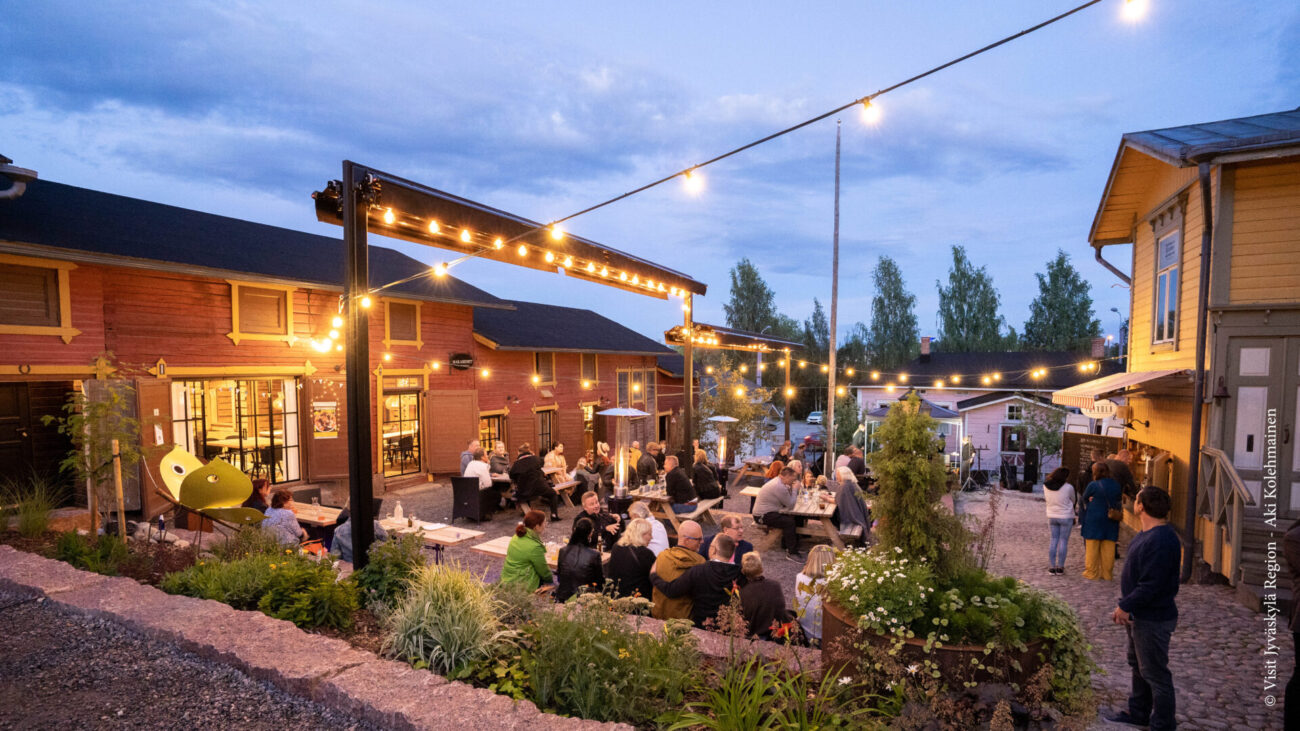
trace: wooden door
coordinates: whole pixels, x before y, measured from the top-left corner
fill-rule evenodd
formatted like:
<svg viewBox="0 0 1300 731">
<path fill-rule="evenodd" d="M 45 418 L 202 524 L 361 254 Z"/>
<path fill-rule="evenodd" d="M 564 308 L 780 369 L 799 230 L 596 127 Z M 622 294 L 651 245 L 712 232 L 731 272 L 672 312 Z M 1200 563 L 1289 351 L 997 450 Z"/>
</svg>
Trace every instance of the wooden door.
<svg viewBox="0 0 1300 731">
<path fill-rule="evenodd" d="M 23 383 L 0 383 L 0 475 L 21 479 L 24 476 L 30 474 L 33 464 L 32 439 L 27 384 Z"/>
<path fill-rule="evenodd" d="M 136 468 L 123 471 L 124 494 L 128 495 L 127 500 L 128 509 L 142 509 L 146 519 L 171 509 L 171 504 L 157 495 L 155 489 L 162 487 L 159 465 L 160 461 L 171 449 L 173 445 L 171 402 L 171 383 L 170 379 L 143 378 L 136 381 L 137 408 L 141 442 L 142 462 Z"/>
<path fill-rule="evenodd" d="M 314 376 L 304 379 L 303 397 L 307 403 L 299 405 L 300 411 L 307 412 L 304 429 L 306 448 L 306 474 L 310 482 L 346 481 L 349 475 L 345 378 L 341 375 Z"/>
<path fill-rule="evenodd" d="M 1293 464 L 1297 455 L 1293 437 L 1296 403 L 1300 396 L 1300 364 L 1296 354 L 1300 347 L 1300 338 L 1231 338 L 1228 346 L 1227 383 L 1229 398 L 1226 408 L 1224 446 L 1245 486 L 1255 499 L 1256 506 L 1250 511 L 1259 512 L 1264 501 L 1277 505 L 1281 513 L 1300 514 L 1300 486 L 1294 487 Z"/>
<path fill-rule="evenodd" d="M 424 418 L 421 427 L 421 440 L 425 469 L 436 473 L 459 474 L 459 458 L 467 443 L 478 436 L 478 417 L 477 390 L 460 391 L 426 391 L 424 401 Z"/>
</svg>

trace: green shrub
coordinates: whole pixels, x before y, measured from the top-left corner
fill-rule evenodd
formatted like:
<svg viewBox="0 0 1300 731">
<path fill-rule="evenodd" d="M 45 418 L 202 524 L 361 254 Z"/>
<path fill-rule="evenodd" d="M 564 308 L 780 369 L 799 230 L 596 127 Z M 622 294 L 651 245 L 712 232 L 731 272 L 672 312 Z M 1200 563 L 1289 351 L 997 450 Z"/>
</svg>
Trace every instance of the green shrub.
<svg viewBox="0 0 1300 731">
<path fill-rule="evenodd" d="M 419 567 L 412 579 L 409 590 L 387 619 L 387 634 L 384 645 L 386 652 L 410 662 L 416 667 L 427 668 L 444 675 L 454 675 L 465 670 L 470 663 L 492 657 L 502 643 L 512 640 L 515 634 L 505 629 L 500 620 L 502 606 L 479 576 L 452 564 Z"/>
<path fill-rule="evenodd" d="M 528 678 L 530 699 L 540 707 L 588 719 L 646 724 L 670 709 L 679 708 L 698 677 L 700 662 L 691 632 L 667 632 L 663 637 L 635 630 L 623 616 L 597 604 L 578 603 L 539 613 L 534 622 L 524 629 L 526 640 L 520 663 Z"/>
<path fill-rule="evenodd" d="M 245 526 L 226 537 L 224 541 L 214 543 L 212 550 L 215 557 L 221 560 L 228 561 L 254 556 L 281 556 L 295 552 L 279 542 L 276 536 L 255 526 Z"/>
<path fill-rule="evenodd" d="M 757 657 L 751 657 L 745 664 L 731 664 L 725 672 L 706 685 L 704 699 L 688 705 L 689 712 L 674 714 L 674 722 L 668 730 L 699 728 L 721 731 L 765 731 L 779 728 L 777 716 L 769 713 L 767 695 L 776 679 L 770 672 L 768 666 Z"/>
<path fill-rule="evenodd" d="M 324 626 L 336 629 L 350 628 L 357 605 L 356 591 L 348 582 L 338 582 L 331 560 L 327 558 L 319 561 L 304 559 L 283 562 L 273 572 L 267 584 L 267 590 L 258 603 L 258 609 L 270 616 L 289 621 L 300 627 L 307 629 Z"/>
<path fill-rule="evenodd" d="M 501 622 L 507 626 L 520 626 L 530 621 L 536 616 L 539 609 L 539 600 L 536 594 L 525 585 L 517 582 L 490 584 L 493 596 L 497 601 L 501 609 L 499 615 Z"/>
<path fill-rule="evenodd" d="M 413 532 L 392 537 L 388 540 L 373 544 L 369 552 L 369 560 L 366 566 L 352 575 L 365 606 L 378 605 L 390 609 L 404 596 L 417 570 L 425 564 L 422 538 Z"/>
<path fill-rule="evenodd" d="M 8 524 L 10 515 L 17 516 L 17 529 L 22 536 L 32 538 L 45 533 L 49 525 L 49 513 L 61 504 L 65 494 L 64 487 L 38 473 L 34 472 L 22 479 L 8 478 L 0 488 L 0 504 L 6 506 L 3 514 L 4 524 Z"/>
<path fill-rule="evenodd" d="M 305 560 L 291 555 L 285 555 L 283 559 L 259 555 L 228 561 L 200 561 L 190 568 L 166 575 L 160 585 L 165 592 L 218 601 L 242 610 L 258 609 L 258 604 L 267 591 L 276 570 L 289 562 Z"/>
<path fill-rule="evenodd" d="M 127 547 L 116 535 L 98 535 L 93 540 L 74 531 L 61 534 L 55 544 L 55 557 L 76 567 L 105 575 L 118 575 L 131 557 Z"/>
<path fill-rule="evenodd" d="M 934 591 L 934 576 L 927 561 L 906 558 L 896 546 L 893 550 L 877 549 L 852 549 L 841 552 L 827 571 L 826 586 L 827 595 L 858 618 L 859 626 L 875 632 L 904 638 L 913 636 L 918 620 L 923 619 Z M 930 628 L 922 626 L 920 634 L 924 635 Z"/>
</svg>

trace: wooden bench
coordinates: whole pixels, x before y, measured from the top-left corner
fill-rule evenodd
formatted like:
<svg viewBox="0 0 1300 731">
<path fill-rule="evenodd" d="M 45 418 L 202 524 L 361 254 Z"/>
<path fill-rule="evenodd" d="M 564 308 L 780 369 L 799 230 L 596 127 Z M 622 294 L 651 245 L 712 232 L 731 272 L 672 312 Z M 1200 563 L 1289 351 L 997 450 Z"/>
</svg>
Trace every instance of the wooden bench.
<svg viewBox="0 0 1300 731">
<path fill-rule="evenodd" d="M 558 494 L 562 497 L 565 503 L 571 507 L 574 507 L 572 496 L 573 490 L 578 486 L 584 483 L 579 480 L 570 480 L 564 482 L 556 483 L 553 487 Z"/>
<path fill-rule="evenodd" d="M 694 520 L 701 523 L 715 523 L 711 514 L 711 509 L 723 503 L 723 498 L 714 498 L 699 501 L 693 511 L 686 513 L 677 513 L 673 511 L 670 503 L 660 503 L 650 506 L 652 515 L 666 519 L 669 523 L 668 530 L 675 537 L 681 521 Z"/>
</svg>

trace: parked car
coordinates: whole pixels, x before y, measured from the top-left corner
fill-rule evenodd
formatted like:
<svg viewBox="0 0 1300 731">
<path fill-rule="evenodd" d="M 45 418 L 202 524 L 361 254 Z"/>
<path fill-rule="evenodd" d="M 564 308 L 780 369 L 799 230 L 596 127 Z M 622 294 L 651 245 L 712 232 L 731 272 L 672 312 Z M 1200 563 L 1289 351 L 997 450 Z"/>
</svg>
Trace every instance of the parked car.
<svg viewBox="0 0 1300 731">
<path fill-rule="evenodd" d="M 823 411 L 814 411 L 809 413 L 806 419 L 806 424 L 822 424 L 823 420 Z"/>
</svg>

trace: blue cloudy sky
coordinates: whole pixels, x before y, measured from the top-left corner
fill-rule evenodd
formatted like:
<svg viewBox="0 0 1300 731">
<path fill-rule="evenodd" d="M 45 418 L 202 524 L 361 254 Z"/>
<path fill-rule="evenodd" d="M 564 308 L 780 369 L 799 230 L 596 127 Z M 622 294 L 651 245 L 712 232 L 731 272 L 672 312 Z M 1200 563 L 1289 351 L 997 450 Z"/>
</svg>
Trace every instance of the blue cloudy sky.
<svg viewBox="0 0 1300 731">
<path fill-rule="evenodd" d="M 340 230 L 315 222 L 308 194 L 338 174 L 346 157 L 541 221 L 557 218 L 878 89 L 1074 6 L 1075 2 L 1017 0 L 882 2 L 853 3 L 355 2 L 7 2 L 0 4 L 0 151 L 46 179 L 331 235 Z M 1073 18 L 878 100 L 885 114 L 878 126 L 865 127 L 854 112 L 844 114 L 840 330 L 869 317 L 870 269 L 882 253 L 897 259 L 917 300 L 922 334 L 935 334 L 936 278 L 946 276 L 949 245 L 961 244 L 994 274 L 1008 322 L 1020 329 L 1036 290 L 1033 274 L 1062 247 L 1094 287 L 1104 329 L 1112 332 L 1129 299 L 1114 277 L 1093 262 L 1085 239 L 1121 133 L 1295 108 L 1300 102 L 1300 4 L 1249 0 L 1150 0 L 1150 13 L 1136 25 L 1120 19 L 1121 0 L 1109 0 Z M 572 222 L 569 230 L 684 271 L 711 286 L 696 308 L 700 321 L 722 322 L 730 266 L 747 255 L 775 290 L 779 308 L 800 320 L 829 295 L 834 122 L 830 119 L 708 169 L 706 192 L 694 198 L 671 184 Z M 472 261 L 453 272 L 501 296 L 592 307 L 652 336 L 681 320 L 676 305 L 490 262 Z M 447 259 L 441 251 L 398 245 L 427 263 Z M 1128 251 L 1113 248 L 1108 255 L 1126 264 Z"/>
</svg>

